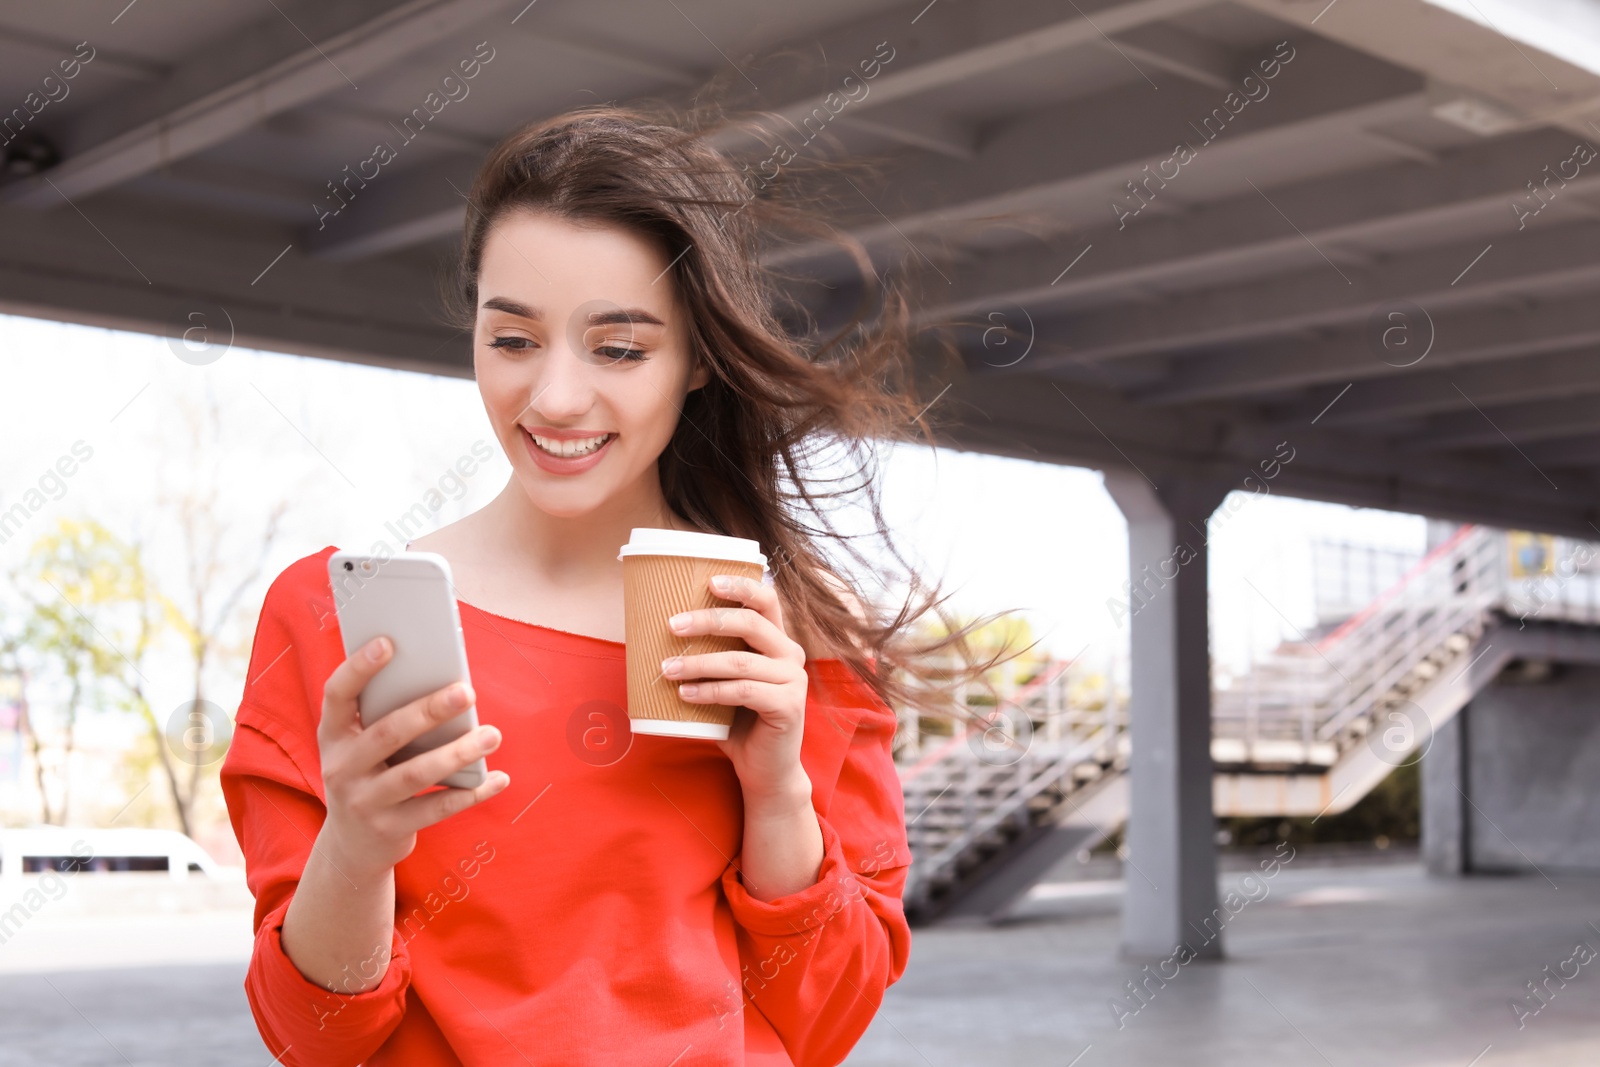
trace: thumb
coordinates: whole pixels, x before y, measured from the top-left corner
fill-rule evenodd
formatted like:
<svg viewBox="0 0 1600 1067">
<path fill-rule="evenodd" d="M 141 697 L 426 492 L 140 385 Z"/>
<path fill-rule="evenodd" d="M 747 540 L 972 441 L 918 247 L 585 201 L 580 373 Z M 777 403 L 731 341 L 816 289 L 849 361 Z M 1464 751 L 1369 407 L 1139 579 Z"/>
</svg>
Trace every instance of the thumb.
<svg viewBox="0 0 1600 1067">
<path fill-rule="evenodd" d="M 319 726 L 319 733 L 325 732 L 331 737 L 360 731 L 359 696 L 373 676 L 387 664 L 392 656 L 394 647 L 391 638 L 380 635 L 358 648 L 336 668 L 327 681 L 324 688 L 322 720 Z"/>
</svg>

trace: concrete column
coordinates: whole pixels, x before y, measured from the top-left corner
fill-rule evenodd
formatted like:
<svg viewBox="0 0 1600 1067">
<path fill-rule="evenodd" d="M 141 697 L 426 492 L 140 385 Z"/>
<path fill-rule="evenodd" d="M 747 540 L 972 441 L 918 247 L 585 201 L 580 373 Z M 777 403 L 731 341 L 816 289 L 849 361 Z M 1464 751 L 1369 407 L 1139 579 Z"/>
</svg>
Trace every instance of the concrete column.
<svg viewBox="0 0 1600 1067">
<path fill-rule="evenodd" d="M 1128 522 L 1130 579 L 1124 623 L 1131 626 L 1129 807 L 1122 949 L 1130 957 L 1170 956 L 1183 943 L 1201 957 L 1222 957 L 1221 925 L 1214 915 L 1218 905 L 1212 800 L 1211 721 L 1206 522 L 1226 494 L 1228 486 L 1175 479 L 1153 484 L 1137 471 L 1105 471 L 1105 485 Z"/>
<path fill-rule="evenodd" d="M 1560 872 L 1600 872 L 1600 716 L 1600 636 L 1573 626 L 1522 640 L 1530 655 L 1473 696 L 1466 722 L 1466 790 L 1473 803 L 1466 808 L 1466 865 L 1471 873 L 1514 873 L 1550 879 L 1565 891 Z M 1504 627 L 1506 641 L 1517 631 L 1514 624 Z"/>
<path fill-rule="evenodd" d="M 1421 762 L 1421 850 L 1424 863 L 1430 875 L 1459 876 L 1471 870 L 1469 843 L 1471 822 L 1467 798 L 1470 788 L 1467 776 L 1470 702 L 1453 717 L 1433 731 L 1431 743 Z"/>
</svg>

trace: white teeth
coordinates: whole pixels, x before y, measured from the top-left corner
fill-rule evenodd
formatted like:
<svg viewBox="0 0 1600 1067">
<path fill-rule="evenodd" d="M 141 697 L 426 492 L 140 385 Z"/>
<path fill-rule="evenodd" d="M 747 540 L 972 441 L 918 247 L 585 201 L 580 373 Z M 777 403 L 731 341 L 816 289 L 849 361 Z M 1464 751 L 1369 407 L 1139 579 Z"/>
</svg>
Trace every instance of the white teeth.
<svg viewBox="0 0 1600 1067">
<path fill-rule="evenodd" d="M 548 453 L 565 458 L 574 458 L 589 454 L 599 449 L 614 435 L 608 433 L 595 437 L 572 441 L 559 441 L 530 434 L 537 446 Z"/>
</svg>

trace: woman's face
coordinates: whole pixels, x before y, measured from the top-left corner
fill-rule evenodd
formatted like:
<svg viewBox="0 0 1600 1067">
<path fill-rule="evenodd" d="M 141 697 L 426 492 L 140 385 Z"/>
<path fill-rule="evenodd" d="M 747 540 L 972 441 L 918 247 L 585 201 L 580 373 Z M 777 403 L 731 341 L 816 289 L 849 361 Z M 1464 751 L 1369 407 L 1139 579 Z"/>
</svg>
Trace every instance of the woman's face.
<svg viewBox="0 0 1600 1067">
<path fill-rule="evenodd" d="M 643 236 L 613 225 L 580 225 L 546 214 L 519 210 L 492 225 L 480 261 L 474 344 L 474 369 L 489 418 L 526 494 L 541 511 L 564 518 L 584 514 L 620 495 L 637 492 L 651 502 L 660 498 L 655 464 L 674 433 L 686 394 L 709 381 L 709 369 L 692 365 L 683 313 L 678 303 L 667 258 Z"/>
</svg>

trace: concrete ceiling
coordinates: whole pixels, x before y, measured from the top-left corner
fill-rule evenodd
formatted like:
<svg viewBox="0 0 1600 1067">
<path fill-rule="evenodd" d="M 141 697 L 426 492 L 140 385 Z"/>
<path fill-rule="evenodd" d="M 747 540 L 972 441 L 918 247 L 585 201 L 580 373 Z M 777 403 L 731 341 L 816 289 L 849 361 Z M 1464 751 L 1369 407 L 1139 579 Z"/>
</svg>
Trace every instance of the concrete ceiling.
<svg viewBox="0 0 1600 1067">
<path fill-rule="evenodd" d="M 1600 156 L 1600 39 L 1600 4 L 1587 0 L 920 0 L 908 4 L 835 0 L 798 5 L 710 0 L 388 0 L 35 4 L 0 0 L 0 133 L 10 173 L 0 183 L 0 310 L 178 336 L 201 318 L 242 345 L 446 374 L 470 375 L 469 343 L 439 320 L 437 278 L 463 222 L 462 191 L 487 147 L 524 122 L 598 100 L 687 99 L 713 79 L 737 106 L 757 106 L 798 121 L 883 41 L 894 51 L 866 97 L 839 113 L 830 150 L 887 160 L 880 181 L 841 192 L 835 219 L 864 241 L 883 270 L 910 261 L 924 267 L 923 324 L 960 321 L 961 366 L 926 366 L 930 415 L 951 445 L 1042 461 L 1137 468 L 1155 480 L 1189 475 L 1235 485 L 1292 447 L 1273 492 L 1594 537 L 1600 522 Z M 467 88 L 407 141 L 396 126 L 473 55 L 488 56 Z M 397 154 L 337 216 L 328 189 L 385 140 Z M 769 263 L 833 284 L 847 279 L 821 247 L 771 249 Z"/>
</svg>

